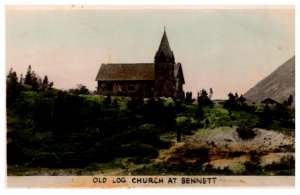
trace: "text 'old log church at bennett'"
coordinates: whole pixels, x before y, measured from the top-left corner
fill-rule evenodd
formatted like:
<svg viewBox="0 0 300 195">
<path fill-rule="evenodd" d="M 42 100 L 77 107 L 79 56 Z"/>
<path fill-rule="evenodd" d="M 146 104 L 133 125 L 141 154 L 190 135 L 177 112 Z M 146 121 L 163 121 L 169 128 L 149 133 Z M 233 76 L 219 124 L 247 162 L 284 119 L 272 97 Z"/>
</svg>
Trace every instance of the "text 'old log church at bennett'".
<svg viewBox="0 0 300 195">
<path fill-rule="evenodd" d="M 97 92 L 102 95 L 126 96 L 153 97 L 170 97 L 178 99 L 184 97 L 183 86 L 185 82 L 181 63 L 175 63 L 175 60 L 173 52 L 170 47 L 165 29 L 160 44 L 155 56 L 154 63 L 120 63 L 116 64 L 114 63 L 102 64 L 96 78 L 98 83 Z"/>
</svg>

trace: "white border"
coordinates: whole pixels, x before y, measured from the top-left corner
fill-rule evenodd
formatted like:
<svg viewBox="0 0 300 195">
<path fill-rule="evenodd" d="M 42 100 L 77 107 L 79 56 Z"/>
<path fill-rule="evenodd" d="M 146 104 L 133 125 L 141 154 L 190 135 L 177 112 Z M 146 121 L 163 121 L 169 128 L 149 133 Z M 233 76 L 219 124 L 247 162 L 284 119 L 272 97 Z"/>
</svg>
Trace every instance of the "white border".
<svg viewBox="0 0 300 195">
<path fill-rule="evenodd" d="M 5 5 L 74 5 L 94 5 L 98 4 L 107 5 L 162 5 L 214 5 L 218 4 L 223 5 L 251 5 L 255 4 L 262 5 L 296 5 L 296 24 L 299 21 L 299 16 L 297 8 L 298 6 L 296 0 L 245 0 L 229 0 L 231 1 L 213 0 L 206 1 L 200 0 L 196 1 L 192 0 L 171 0 L 167 1 L 159 0 L 148 0 L 144 1 L 132 0 L 125 2 L 121 0 L 109 0 L 99 1 L 85 0 L 87 1 L 77 0 L 70 1 L 64 0 L 56 0 L 48 1 L 32 0 L 28 1 L 16 0 L 3 0 L 1 6 L 0 12 L 1 21 L 0 19 L 1 32 L 1 36 L 3 40 L 0 45 L 1 52 L 0 53 L 1 64 L 0 75 L 0 109 L 1 107 L 0 116 L 0 137 L 1 143 L 0 158 L 0 194 L 22 194 L 26 193 L 35 194 L 49 194 L 58 193 L 67 194 L 71 193 L 75 195 L 86 193 L 92 194 L 107 193 L 120 193 L 120 190 L 77 190 L 79 189 L 71 190 L 72 189 L 64 190 L 17 190 L 5 189 L 6 158 L 5 153 L 6 132 L 5 103 L 5 60 Z M 226 193 L 235 194 L 247 193 L 252 194 L 260 193 L 285 194 L 285 193 L 292 194 L 296 194 L 296 190 L 289 190 L 271 189 L 266 190 L 258 189 L 250 189 L 234 190 L 234 191 L 226 189 L 207 189 L 199 191 L 199 189 L 189 189 L 188 193 L 196 194 L 212 194 L 210 193 L 222 194 Z M 140 190 L 122 190 L 122 193 L 145 194 L 161 193 L 180 194 L 185 193 L 185 189 L 172 189 L 167 191 L 154 189 Z M 297 68 L 298 62 L 298 57 L 296 57 L 296 119 L 298 119 L 298 108 L 299 96 L 298 92 L 299 76 Z M 298 150 L 298 141 L 296 141 L 297 154 L 296 161 L 296 174 L 299 175 Z M 298 25 L 296 25 L 296 56 L 298 56 L 298 46 L 299 42 L 297 38 Z M 299 181 L 296 176 L 296 188 L 298 192 Z M 296 120 L 296 131 L 298 128 L 298 120 Z M 296 133 L 296 140 L 299 140 L 298 135 L 300 133 Z"/>
</svg>

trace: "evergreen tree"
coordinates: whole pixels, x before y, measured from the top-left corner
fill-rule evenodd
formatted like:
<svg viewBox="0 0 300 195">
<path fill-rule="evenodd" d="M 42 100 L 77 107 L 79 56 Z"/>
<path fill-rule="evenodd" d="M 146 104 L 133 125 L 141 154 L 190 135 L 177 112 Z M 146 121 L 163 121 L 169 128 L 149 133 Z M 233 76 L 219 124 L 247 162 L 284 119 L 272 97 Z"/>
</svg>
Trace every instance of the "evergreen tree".
<svg viewBox="0 0 300 195">
<path fill-rule="evenodd" d="M 235 94 L 235 99 L 239 99 L 237 98 L 239 97 L 237 91 Z"/>
<path fill-rule="evenodd" d="M 19 81 L 20 85 L 21 85 L 25 84 L 24 83 L 23 73 L 22 75 L 21 73 L 20 78 L 20 83 Z"/>
<path fill-rule="evenodd" d="M 49 84 L 48 78 L 47 75 L 45 75 L 43 81 L 42 82 L 44 86 L 48 86 Z"/>
<path fill-rule="evenodd" d="M 18 79 L 17 74 L 13 69 L 14 68 L 11 68 L 8 75 L 7 76 L 7 81 L 10 82 L 14 83 L 18 83 Z"/>
<path fill-rule="evenodd" d="M 290 95 L 287 101 L 287 105 L 290 106 L 292 105 L 293 101 L 293 95 Z"/>
<path fill-rule="evenodd" d="M 213 95 L 213 90 L 214 89 L 210 88 L 209 97 L 209 99 L 211 99 Z"/>
<path fill-rule="evenodd" d="M 260 121 L 260 126 L 266 128 L 268 128 L 272 123 L 272 115 L 271 110 L 268 104 L 266 104 L 262 113 L 261 112 Z M 278 110 L 280 110 L 279 108 Z"/>
<path fill-rule="evenodd" d="M 240 103 L 238 104 L 243 107 L 244 106 L 245 106 L 246 97 L 245 99 L 241 94 L 240 97 L 236 100 Z"/>
<path fill-rule="evenodd" d="M 188 104 L 192 103 L 192 92 L 186 92 L 185 103 Z"/>
<path fill-rule="evenodd" d="M 69 92 L 77 95 L 82 94 L 90 94 L 89 90 L 88 89 L 85 85 L 79 84 L 78 84 L 76 89 L 70 89 Z M 50 89 L 52 87 L 53 83 L 52 81 L 49 85 Z"/>
<path fill-rule="evenodd" d="M 111 101 L 111 96 L 109 95 L 105 97 L 104 102 L 105 105 L 110 105 L 112 100 Z"/>
<path fill-rule="evenodd" d="M 18 97 L 20 93 L 20 85 L 18 81 L 17 73 L 11 68 L 8 75 L 7 76 L 6 82 L 7 86 L 7 107 L 9 107 L 15 102 Z"/>
<path fill-rule="evenodd" d="M 196 118 L 203 119 L 204 117 L 204 113 L 202 104 L 199 104 L 198 102 L 198 110 L 197 111 Z"/>
<path fill-rule="evenodd" d="M 32 71 L 31 66 L 30 64 L 27 70 L 27 72 L 25 78 L 24 84 L 31 85 L 32 85 Z"/>
<path fill-rule="evenodd" d="M 242 106 L 244 106 L 246 100 L 241 94 L 240 98 L 236 92 L 234 96 L 233 93 L 230 92 L 228 95 L 228 100 L 226 100 L 224 107 L 228 109 L 231 113 L 231 110 L 237 110 L 241 109 Z"/>
<path fill-rule="evenodd" d="M 201 96 L 203 99 L 207 99 L 208 98 L 208 94 L 206 90 L 204 89 L 203 88 L 201 92 Z"/>
<path fill-rule="evenodd" d="M 198 104 L 201 104 L 203 106 L 208 106 L 212 107 L 213 106 L 213 102 L 211 100 L 208 96 L 208 94 L 206 90 L 204 88 L 203 90 L 202 88 L 201 93 L 198 93 L 198 97 L 197 98 Z"/>
<path fill-rule="evenodd" d="M 49 89 L 51 89 L 53 87 L 54 83 L 52 82 L 50 82 L 49 85 Z"/>
<path fill-rule="evenodd" d="M 40 85 L 43 90 L 50 88 L 49 87 L 49 83 L 47 75 L 45 75 L 43 79 L 44 80 L 42 80 Z"/>
<path fill-rule="evenodd" d="M 33 91 L 37 91 L 38 90 L 40 86 L 41 80 L 37 74 L 33 71 L 31 73 L 31 83 L 32 89 Z"/>
</svg>

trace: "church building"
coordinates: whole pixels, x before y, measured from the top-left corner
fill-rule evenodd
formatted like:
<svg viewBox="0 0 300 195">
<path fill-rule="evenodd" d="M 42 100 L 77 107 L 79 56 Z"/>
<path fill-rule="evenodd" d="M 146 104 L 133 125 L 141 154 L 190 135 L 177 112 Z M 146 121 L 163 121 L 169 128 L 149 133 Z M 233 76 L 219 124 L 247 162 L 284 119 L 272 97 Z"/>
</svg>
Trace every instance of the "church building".
<svg viewBox="0 0 300 195">
<path fill-rule="evenodd" d="M 165 29 L 158 49 L 154 58 L 154 63 L 114 63 L 102 64 L 96 78 L 98 84 L 97 89 L 97 93 L 102 95 L 125 96 L 152 97 L 170 97 L 176 99 L 180 99 L 184 97 L 183 86 L 185 82 L 181 63 L 175 63 L 175 60 L 173 52 L 170 47 L 167 36 Z"/>
</svg>

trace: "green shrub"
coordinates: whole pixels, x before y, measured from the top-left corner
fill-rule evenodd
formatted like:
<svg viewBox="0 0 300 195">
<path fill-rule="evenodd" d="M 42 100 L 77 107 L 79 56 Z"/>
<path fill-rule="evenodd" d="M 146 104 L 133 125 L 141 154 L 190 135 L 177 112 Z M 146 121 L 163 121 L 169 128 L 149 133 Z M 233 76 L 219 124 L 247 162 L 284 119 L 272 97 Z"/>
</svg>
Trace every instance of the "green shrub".
<svg viewBox="0 0 300 195">
<path fill-rule="evenodd" d="M 240 138 L 244 140 L 248 139 L 252 139 L 256 136 L 256 132 L 251 128 L 245 125 L 241 125 L 237 127 L 236 131 L 238 134 L 239 138 Z"/>
<path fill-rule="evenodd" d="M 283 156 L 280 160 L 280 162 L 273 162 L 272 164 L 268 165 L 266 165 L 264 169 L 268 172 L 271 172 L 276 175 L 295 175 L 295 160 L 294 156 Z"/>
<path fill-rule="evenodd" d="M 249 161 L 244 163 L 245 169 L 246 170 L 244 174 L 247 175 L 261 175 L 262 173 L 262 168 L 258 162 L 253 162 Z"/>
</svg>

